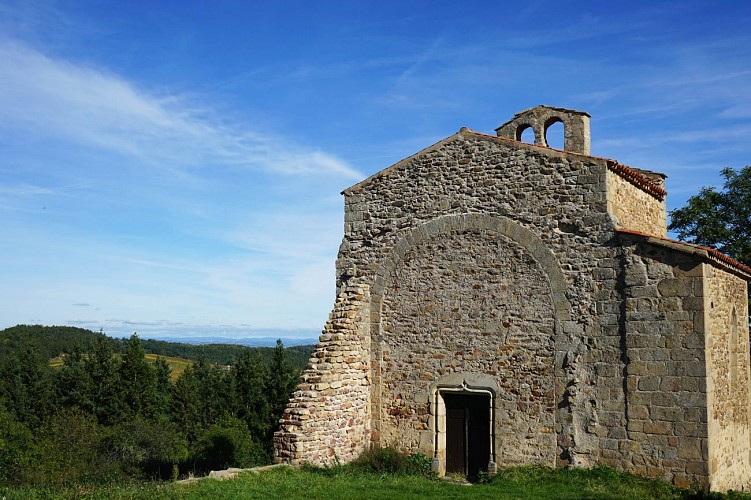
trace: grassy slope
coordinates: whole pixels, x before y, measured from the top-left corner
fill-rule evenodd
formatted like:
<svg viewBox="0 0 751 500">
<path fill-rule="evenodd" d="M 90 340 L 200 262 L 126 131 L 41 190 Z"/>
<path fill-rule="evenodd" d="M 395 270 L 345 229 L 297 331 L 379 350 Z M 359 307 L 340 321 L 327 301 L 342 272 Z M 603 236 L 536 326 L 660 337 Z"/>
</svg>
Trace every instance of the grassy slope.
<svg viewBox="0 0 751 500">
<path fill-rule="evenodd" d="M 0 490 L 0 494 L 8 498 L 152 498 L 173 499 L 194 498 L 229 499 L 244 498 L 311 499 L 333 500 L 342 499 L 480 499 L 637 499 L 726 498 L 751 499 L 748 495 L 705 495 L 695 492 L 680 491 L 663 482 L 638 478 L 609 469 L 583 470 L 579 469 L 551 470 L 529 467 L 504 470 L 491 484 L 464 485 L 412 476 L 398 476 L 345 472 L 335 474 L 330 471 L 302 471 L 290 468 L 281 468 L 259 474 L 246 474 L 234 480 L 220 481 L 207 479 L 188 484 L 146 484 L 53 492 L 49 490 Z"/>
</svg>

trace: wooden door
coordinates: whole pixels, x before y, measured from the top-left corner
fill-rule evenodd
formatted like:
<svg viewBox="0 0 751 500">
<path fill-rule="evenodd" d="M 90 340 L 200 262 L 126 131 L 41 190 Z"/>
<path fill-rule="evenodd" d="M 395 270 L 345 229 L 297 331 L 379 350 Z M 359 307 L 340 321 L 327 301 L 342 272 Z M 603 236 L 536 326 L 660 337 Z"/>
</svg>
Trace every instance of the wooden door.
<svg viewBox="0 0 751 500">
<path fill-rule="evenodd" d="M 443 395 L 446 408 L 446 473 L 462 473 L 471 481 L 477 480 L 480 471 L 486 470 L 490 455 L 490 399 L 488 395 L 463 393 L 455 394 L 448 393 Z"/>
</svg>

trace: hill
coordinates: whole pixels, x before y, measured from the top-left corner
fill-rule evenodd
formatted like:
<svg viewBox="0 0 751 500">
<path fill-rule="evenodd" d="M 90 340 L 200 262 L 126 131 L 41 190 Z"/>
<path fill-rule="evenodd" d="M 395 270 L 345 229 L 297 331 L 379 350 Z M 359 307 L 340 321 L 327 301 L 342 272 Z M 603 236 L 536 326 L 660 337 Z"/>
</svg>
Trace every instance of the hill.
<svg viewBox="0 0 751 500">
<path fill-rule="evenodd" d="M 27 347 L 32 347 L 39 352 L 42 357 L 49 360 L 70 352 L 76 345 L 86 352 L 99 341 L 103 340 L 110 343 L 114 352 L 122 353 L 125 349 L 129 339 L 114 339 L 102 333 L 76 327 L 62 326 L 18 325 L 0 331 L 0 360 Z M 147 354 L 195 361 L 202 359 L 210 364 L 225 365 L 233 364 L 245 350 L 258 351 L 267 362 L 271 358 L 274 347 L 251 347 L 235 344 L 192 344 L 149 339 L 141 339 L 141 346 Z M 311 345 L 302 345 L 285 348 L 289 362 L 298 370 L 305 368 L 309 357 L 315 347 Z"/>
</svg>

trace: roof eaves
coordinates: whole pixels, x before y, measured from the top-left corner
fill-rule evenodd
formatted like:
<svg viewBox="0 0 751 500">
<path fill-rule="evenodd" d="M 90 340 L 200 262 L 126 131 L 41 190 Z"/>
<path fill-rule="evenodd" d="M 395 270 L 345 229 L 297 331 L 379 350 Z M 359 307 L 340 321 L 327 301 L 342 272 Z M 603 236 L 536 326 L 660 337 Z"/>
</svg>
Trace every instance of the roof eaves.
<svg viewBox="0 0 751 500">
<path fill-rule="evenodd" d="M 617 228 L 616 233 L 638 237 L 649 243 L 672 249 L 684 253 L 694 255 L 704 260 L 714 263 L 731 270 L 738 274 L 748 281 L 751 281 L 751 267 L 745 265 L 715 249 L 708 247 L 671 239 L 666 237 L 656 236 L 625 228 Z"/>
<path fill-rule="evenodd" d="M 608 169 L 649 194 L 662 201 L 666 198 L 667 192 L 665 189 L 657 185 L 651 181 L 644 175 L 633 169 L 614 160 L 608 160 L 607 165 Z"/>
</svg>

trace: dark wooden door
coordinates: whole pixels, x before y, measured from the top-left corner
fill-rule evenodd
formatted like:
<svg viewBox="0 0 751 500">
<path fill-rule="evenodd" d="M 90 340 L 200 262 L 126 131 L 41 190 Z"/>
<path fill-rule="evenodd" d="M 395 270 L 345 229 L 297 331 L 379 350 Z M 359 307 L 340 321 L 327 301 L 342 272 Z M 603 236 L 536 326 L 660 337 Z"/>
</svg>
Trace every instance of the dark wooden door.
<svg viewBox="0 0 751 500">
<path fill-rule="evenodd" d="M 450 394 L 444 394 L 444 401 L 446 408 L 446 473 L 462 473 L 471 481 L 477 480 L 480 471 L 486 470 L 490 455 L 490 396 L 473 394 Z"/>
<path fill-rule="evenodd" d="M 466 474 L 466 454 L 467 450 L 466 429 L 466 408 L 458 404 L 453 396 L 450 399 L 454 407 L 449 407 L 448 399 L 446 406 L 446 472 Z"/>
</svg>

